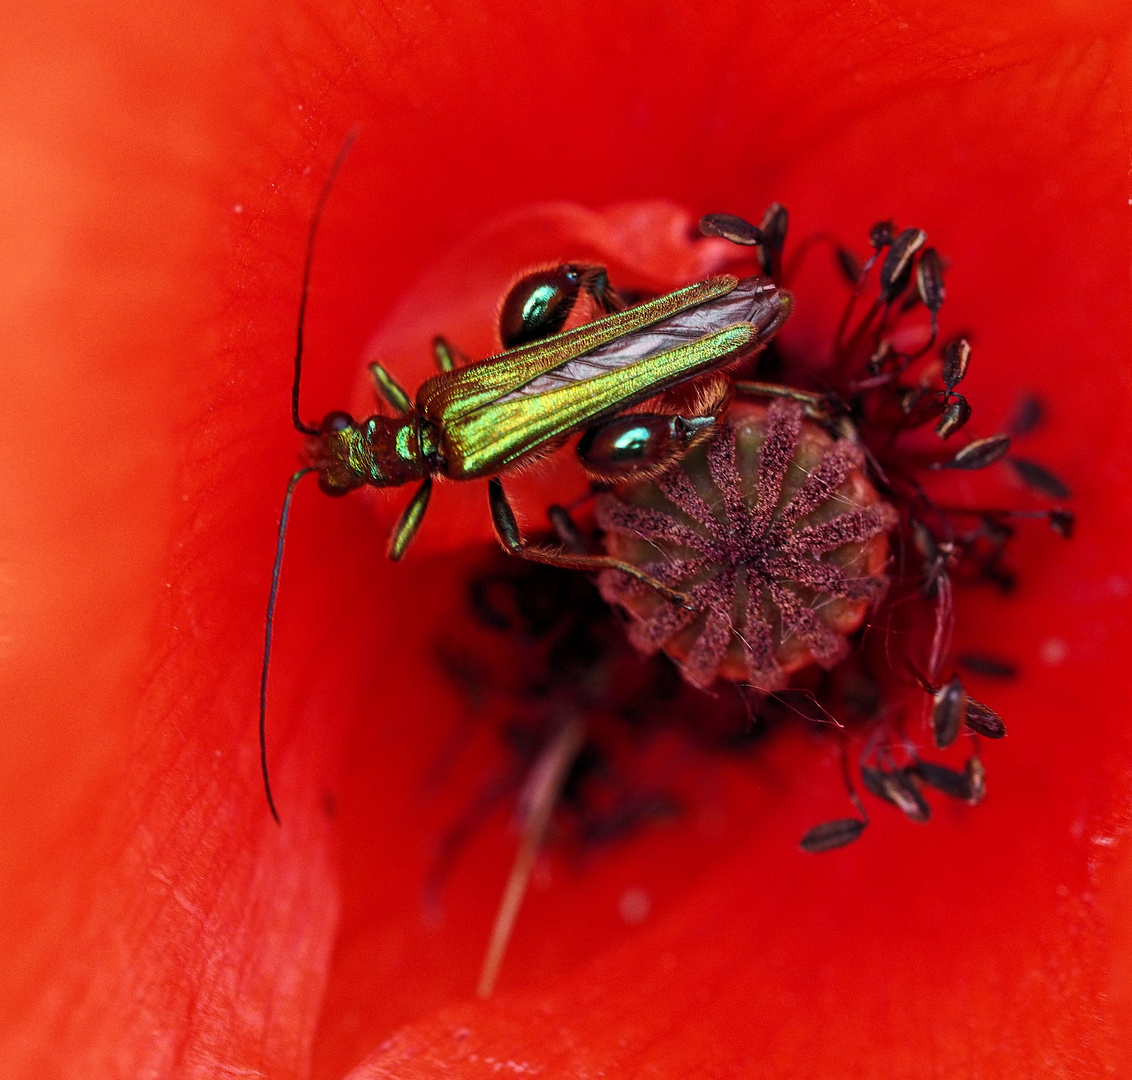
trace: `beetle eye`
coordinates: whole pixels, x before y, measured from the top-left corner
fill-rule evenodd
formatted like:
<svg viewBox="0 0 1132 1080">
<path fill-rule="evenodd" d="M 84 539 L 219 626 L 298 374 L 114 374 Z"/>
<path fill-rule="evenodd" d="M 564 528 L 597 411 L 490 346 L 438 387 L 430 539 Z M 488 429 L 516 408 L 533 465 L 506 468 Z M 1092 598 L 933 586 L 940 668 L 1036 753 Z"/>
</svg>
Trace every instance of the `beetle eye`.
<svg viewBox="0 0 1132 1080">
<path fill-rule="evenodd" d="M 344 431 L 354 426 L 354 419 L 349 413 L 339 410 L 327 413 L 320 426 L 320 433 L 325 434 Z"/>
</svg>

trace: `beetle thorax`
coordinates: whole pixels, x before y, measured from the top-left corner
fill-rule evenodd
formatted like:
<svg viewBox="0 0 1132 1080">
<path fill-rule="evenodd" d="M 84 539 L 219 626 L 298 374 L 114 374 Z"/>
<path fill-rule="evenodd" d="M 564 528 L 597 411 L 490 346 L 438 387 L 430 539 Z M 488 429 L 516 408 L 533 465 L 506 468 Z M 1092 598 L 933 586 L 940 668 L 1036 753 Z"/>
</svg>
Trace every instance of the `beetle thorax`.
<svg viewBox="0 0 1132 1080">
<path fill-rule="evenodd" d="M 309 442 L 311 465 L 318 470 L 320 487 L 329 494 L 336 495 L 367 485 L 379 487 L 398 486 L 422 479 L 430 470 L 427 458 L 427 448 L 422 446 L 420 418 L 416 416 L 395 419 L 383 416 L 374 416 L 362 421 L 354 421 L 343 414 L 332 414 L 323 424 L 321 433 Z"/>
</svg>

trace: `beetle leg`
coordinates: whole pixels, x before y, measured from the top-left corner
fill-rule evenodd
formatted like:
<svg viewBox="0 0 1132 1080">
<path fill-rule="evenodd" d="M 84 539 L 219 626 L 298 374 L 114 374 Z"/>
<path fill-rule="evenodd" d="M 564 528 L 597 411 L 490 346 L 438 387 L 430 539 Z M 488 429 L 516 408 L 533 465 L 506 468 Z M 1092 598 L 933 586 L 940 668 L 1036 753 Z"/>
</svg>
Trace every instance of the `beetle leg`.
<svg viewBox="0 0 1132 1080">
<path fill-rule="evenodd" d="M 379 396 L 385 399 L 399 415 L 407 415 L 411 413 L 413 408 L 412 402 L 407 393 L 387 370 L 379 362 L 374 362 L 369 365 L 369 370 L 374 383 L 375 389 Z"/>
<path fill-rule="evenodd" d="M 458 367 L 466 366 L 469 362 L 466 356 L 456 349 L 442 336 L 437 335 L 433 340 L 432 346 L 435 360 L 439 371 L 443 373 L 451 371 Z"/>
<path fill-rule="evenodd" d="M 736 393 L 744 396 L 763 397 L 780 397 L 795 401 L 802 405 L 807 415 L 818 422 L 827 421 L 831 418 L 830 404 L 825 395 L 798 390 L 794 388 L 778 384 L 752 381 L 736 380 L 733 385 Z"/>
<path fill-rule="evenodd" d="M 655 589 L 667 599 L 685 608 L 691 607 L 688 596 L 668 586 L 634 566 L 612 557 L 577 554 L 530 544 L 523 539 L 513 512 L 504 492 L 501 481 L 496 477 L 489 480 L 489 500 L 493 523 L 498 540 L 508 553 L 535 562 L 567 569 L 586 571 L 618 570 Z"/>
<path fill-rule="evenodd" d="M 432 484 L 432 478 L 429 474 L 422 482 L 406 507 L 391 534 L 388 549 L 388 557 L 393 561 L 399 561 L 418 530 L 428 505 Z"/>
<path fill-rule="evenodd" d="M 801 405 L 809 418 L 822 426 L 835 438 L 858 442 L 864 451 L 871 471 L 885 484 L 889 483 L 879 463 L 868 447 L 861 443 L 857 429 L 849 415 L 847 406 L 833 395 L 809 392 L 778 384 L 753 381 L 736 380 L 733 385 L 735 392 L 742 396 L 781 398 L 795 401 Z"/>
</svg>

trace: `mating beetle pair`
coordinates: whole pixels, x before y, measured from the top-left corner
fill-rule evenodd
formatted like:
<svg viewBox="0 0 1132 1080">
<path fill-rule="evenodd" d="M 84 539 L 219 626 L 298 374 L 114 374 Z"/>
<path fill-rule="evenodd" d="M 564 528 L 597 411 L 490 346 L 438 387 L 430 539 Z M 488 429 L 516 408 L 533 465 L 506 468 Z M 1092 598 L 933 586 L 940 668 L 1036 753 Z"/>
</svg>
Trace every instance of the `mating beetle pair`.
<svg viewBox="0 0 1132 1080">
<path fill-rule="evenodd" d="M 317 428 L 299 417 L 303 317 L 312 258 L 307 250 L 292 393 L 292 424 L 306 437 L 310 464 L 292 475 L 283 507 L 267 615 L 260 701 L 261 760 L 269 807 L 278 821 L 268 779 L 265 730 L 267 680 L 273 620 L 287 519 L 294 490 L 301 477 L 315 471 L 322 491 L 339 496 L 361 486 L 389 487 L 415 482 L 420 485 L 391 533 L 389 557 L 399 560 L 422 522 L 435 476 L 461 480 L 489 478 L 489 502 L 496 533 L 503 547 L 518 557 L 579 570 L 618 569 L 649 584 L 677 603 L 686 598 L 636 568 L 611 557 L 568 552 L 529 544 L 522 538 L 498 475 L 557 446 L 566 437 L 584 431 L 578 452 L 584 468 L 597 479 L 653 475 L 708 434 L 730 399 L 730 383 L 718 378 L 700 397 L 694 415 L 626 412 L 644 401 L 759 351 L 774 335 L 790 313 L 791 297 L 768 278 L 719 275 L 628 308 L 621 302 L 601 267 L 568 265 L 529 274 L 515 284 L 502 305 L 500 334 L 507 351 L 457 368 L 454 350 L 440 337 L 433 343 L 439 373 L 423 382 L 414 401 L 379 363 L 369 366 L 377 392 L 397 413 L 356 420 L 345 412 L 331 412 Z M 583 293 L 606 315 L 563 332 L 563 327 Z"/>
</svg>

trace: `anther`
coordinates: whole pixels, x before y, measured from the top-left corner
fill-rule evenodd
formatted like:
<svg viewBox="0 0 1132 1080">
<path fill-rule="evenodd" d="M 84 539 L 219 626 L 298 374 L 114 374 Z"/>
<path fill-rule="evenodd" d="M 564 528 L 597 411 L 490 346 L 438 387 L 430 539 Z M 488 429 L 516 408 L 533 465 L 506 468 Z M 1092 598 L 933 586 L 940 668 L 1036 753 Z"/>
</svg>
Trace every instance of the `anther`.
<svg viewBox="0 0 1132 1080">
<path fill-rule="evenodd" d="M 971 353 L 971 348 L 968 342 L 961 337 L 947 342 L 942 351 L 943 366 L 942 371 L 942 380 L 949 394 L 954 390 L 955 386 L 964 379 L 968 369 Z"/>
<path fill-rule="evenodd" d="M 719 213 L 705 215 L 700 219 L 699 228 L 702 235 L 709 237 L 720 237 L 738 245 L 755 246 L 767 242 L 762 230 L 742 218 L 729 214 Z"/>
<path fill-rule="evenodd" d="M 910 279 L 913 258 L 926 241 L 926 234 L 923 229 L 909 228 L 900 233 L 891 243 L 891 248 L 882 263 L 880 275 L 880 298 L 887 305 L 903 292 Z"/>
<path fill-rule="evenodd" d="M 1006 434 L 999 434 L 971 442 L 958 451 L 950 461 L 943 463 L 944 468 L 963 470 L 976 470 L 984 468 L 1000 460 L 1010 449 L 1010 436 Z"/>
</svg>

